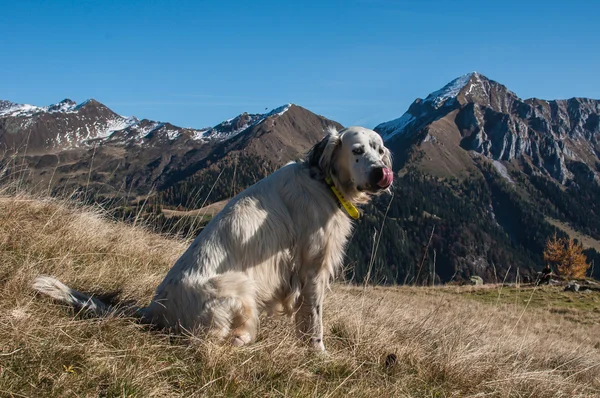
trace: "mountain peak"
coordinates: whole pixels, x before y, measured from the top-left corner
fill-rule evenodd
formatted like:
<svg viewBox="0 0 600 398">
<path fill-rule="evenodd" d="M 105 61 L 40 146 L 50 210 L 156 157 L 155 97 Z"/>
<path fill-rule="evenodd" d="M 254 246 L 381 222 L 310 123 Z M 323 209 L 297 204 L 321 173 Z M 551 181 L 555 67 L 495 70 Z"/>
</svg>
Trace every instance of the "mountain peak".
<svg viewBox="0 0 600 398">
<path fill-rule="evenodd" d="M 247 129 L 262 122 L 270 117 L 283 115 L 293 104 L 288 103 L 273 109 L 266 113 L 262 114 L 249 114 L 245 112 L 231 119 L 224 121 L 206 132 L 206 137 L 214 139 L 223 140 L 229 139 L 241 133 Z"/>
<path fill-rule="evenodd" d="M 55 104 L 53 104 L 47 107 L 47 111 L 52 113 L 53 112 L 66 112 L 74 110 L 77 105 L 76 102 L 68 98 L 67 98 Z"/>
<path fill-rule="evenodd" d="M 104 106 L 103 104 L 92 98 L 88 98 L 90 99 L 87 99 L 76 106 L 77 109 L 80 109 L 89 105 L 96 107 L 97 106 Z"/>
<path fill-rule="evenodd" d="M 428 95 L 422 104 L 431 106 L 433 109 L 450 108 L 459 107 L 468 103 L 473 103 L 482 106 L 489 107 L 497 111 L 506 111 L 514 100 L 519 100 L 518 96 L 511 91 L 505 86 L 477 72 L 472 72 L 461 76 L 453 80 L 442 88 Z"/>
<path fill-rule="evenodd" d="M 19 104 L 17 104 L 7 100 L 0 100 L 0 114 L 4 111 L 13 108 Z"/>
<path fill-rule="evenodd" d="M 423 101 L 425 103 L 430 102 L 436 109 L 446 105 L 451 105 L 463 91 L 467 91 L 468 94 L 475 88 L 484 86 L 484 82 L 491 82 L 488 78 L 475 71 L 463 75 L 453 80 L 440 89 L 429 94 Z"/>
<path fill-rule="evenodd" d="M 294 104 L 288 103 L 273 109 L 269 112 L 268 113 L 263 115 L 265 118 L 271 116 L 276 115 L 280 116 L 288 110 Z"/>
<path fill-rule="evenodd" d="M 395 136 L 417 131 L 426 124 L 470 103 L 489 108 L 499 112 L 508 112 L 514 100 L 518 100 L 517 96 L 503 85 L 492 80 L 478 72 L 474 71 L 456 78 L 440 89 L 429 94 L 424 100 L 418 98 L 401 117 L 379 125 L 374 129 L 381 134 L 385 142 Z"/>
<path fill-rule="evenodd" d="M 15 116 L 28 115 L 42 111 L 45 109 L 39 107 L 27 104 L 20 104 L 2 100 L 0 103 L 0 117 L 6 117 Z"/>
</svg>

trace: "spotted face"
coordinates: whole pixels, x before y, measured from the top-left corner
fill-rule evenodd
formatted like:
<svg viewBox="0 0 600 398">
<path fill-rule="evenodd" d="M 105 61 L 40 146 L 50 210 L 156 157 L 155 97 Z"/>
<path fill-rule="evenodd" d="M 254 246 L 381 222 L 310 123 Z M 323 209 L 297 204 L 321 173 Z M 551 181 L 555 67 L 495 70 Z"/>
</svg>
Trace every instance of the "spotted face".
<svg viewBox="0 0 600 398">
<path fill-rule="evenodd" d="M 356 190 L 365 192 L 376 193 L 390 187 L 393 181 L 393 173 L 391 169 L 391 159 L 389 150 L 385 147 L 382 139 L 375 131 L 360 127 L 350 127 L 340 132 L 340 136 L 341 144 L 337 162 L 340 166 L 340 171 L 347 170 L 349 180 Z"/>
<path fill-rule="evenodd" d="M 391 169 L 391 158 L 390 151 L 385 147 L 382 139 L 376 132 L 362 127 L 349 127 L 339 132 L 334 130 L 313 148 L 308 154 L 307 161 L 312 167 L 333 180 L 336 185 L 347 197 L 362 201 L 361 196 L 366 193 L 375 194 L 388 189 L 393 181 L 393 173 Z"/>
</svg>

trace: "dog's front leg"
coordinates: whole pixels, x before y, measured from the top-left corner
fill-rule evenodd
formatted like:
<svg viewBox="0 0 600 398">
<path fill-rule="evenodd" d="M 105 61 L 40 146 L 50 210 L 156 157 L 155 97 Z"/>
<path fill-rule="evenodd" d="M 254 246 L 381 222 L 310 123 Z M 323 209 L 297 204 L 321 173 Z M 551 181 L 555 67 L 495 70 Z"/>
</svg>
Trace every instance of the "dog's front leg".
<svg viewBox="0 0 600 398">
<path fill-rule="evenodd" d="M 325 347 L 323 341 L 323 327 L 322 318 L 323 304 L 326 284 L 324 278 L 320 275 L 308 277 L 304 282 L 300 296 L 299 308 L 295 316 L 297 332 L 300 338 L 309 341 L 312 348 L 318 351 L 325 351 Z"/>
</svg>

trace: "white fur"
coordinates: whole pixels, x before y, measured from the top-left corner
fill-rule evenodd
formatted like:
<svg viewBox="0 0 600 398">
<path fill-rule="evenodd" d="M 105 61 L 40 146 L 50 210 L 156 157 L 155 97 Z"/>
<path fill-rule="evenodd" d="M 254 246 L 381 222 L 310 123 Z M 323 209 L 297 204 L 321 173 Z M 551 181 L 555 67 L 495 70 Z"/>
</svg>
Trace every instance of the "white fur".
<svg viewBox="0 0 600 398">
<path fill-rule="evenodd" d="M 255 339 L 260 311 L 280 312 L 295 316 L 297 333 L 318 350 L 324 350 L 322 316 L 324 294 L 328 283 L 342 263 L 345 247 L 352 228 L 351 220 L 338 204 L 330 189 L 323 180 L 329 176 L 348 201 L 358 204 L 369 200 L 366 192 L 377 193 L 369 182 L 369 174 L 374 167 L 391 167 L 389 153 L 377 133 L 360 127 L 350 127 L 338 133 L 334 130 L 312 149 L 305 161 L 289 164 L 234 197 L 220 213 L 215 216 L 171 269 L 157 289 L 150 305 L 136 312 L 145 320 L 160 327 L 192 332 L 203 330 L 224 338 L 229 337 L 234 345 L 247 344 Z M 55 298 L 101 315 L 110 308 L 77 292 L 50 277 L 39 277 L 33 287 Z M 363 154 L 352 153 L 358 147 L 365 149 Z"/>
</svg>

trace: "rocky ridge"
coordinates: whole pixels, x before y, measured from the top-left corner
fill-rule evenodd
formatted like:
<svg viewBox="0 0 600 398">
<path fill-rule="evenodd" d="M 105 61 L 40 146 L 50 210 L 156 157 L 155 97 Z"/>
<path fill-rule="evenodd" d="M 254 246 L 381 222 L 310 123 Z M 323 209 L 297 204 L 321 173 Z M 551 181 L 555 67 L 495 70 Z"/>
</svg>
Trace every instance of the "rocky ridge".
<svg viewBox="0 0 600 398">
<path fill-rule="evenodd" d="M 417 145 L 428 142 L 435 144 L 441 141 L 436 133 L 442 119 L 450 124 L 461 135 L 456 137 L 463 149 L 476 152 L 492 160 L 508 162 L 518 160 L 530 166 L 538 173 L 549 176 L 564 184 L 572 177 L 566 161 L 578 161 L 587 164 L 598 179 L 600 148 L 600 101 L 591 99 L 579 98 L 560 100 L 521 99 L 503 85 L 475 72 L 457 78 L 441 89 L 432 93 L 424 99 L 416 99 L 405 114 L 399 118 L 379 125 L 375 128 L 391 146 L 401 141 L 405 147 L 406 140 Z"/>
</svg>

